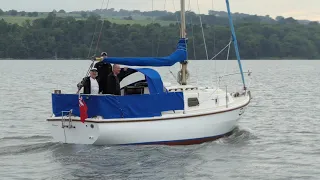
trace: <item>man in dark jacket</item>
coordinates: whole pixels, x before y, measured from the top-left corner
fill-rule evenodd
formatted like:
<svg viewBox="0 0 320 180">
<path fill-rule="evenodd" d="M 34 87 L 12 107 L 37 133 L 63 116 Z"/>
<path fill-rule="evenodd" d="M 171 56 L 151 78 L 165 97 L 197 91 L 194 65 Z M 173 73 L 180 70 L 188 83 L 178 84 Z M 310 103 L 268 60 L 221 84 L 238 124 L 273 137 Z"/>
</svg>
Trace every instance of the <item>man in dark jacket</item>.
<svg viewBox="0 0 320 180">
<path fill-rule="evenodd" d="M 107 53 L 106 52 L 102 52 L 101 54 L 101 58 L 95 58 L 100 60 L 100 62 L 96 63 L 94 67 L 97 68 L 97 69 L 99 73 L 99 86 L 102 91 L 102 94 L 107 94 L 108 75 L 112 72 L 112 67 L 110 63 L 104 62 L 103 61 L 104 58 L 107 57 Z"/>
<path fill-rule="evenodd" d="M 97 77 L 98 73 L 97 69 L 95 68 L 94 68 L 90 70 L 90 76 L 83 78 L 83 80 L 77 85 L 78 87 L 78 92 L 76 93 L 79 93 L 83 86 L 83 94 L 100 94 L 100 93 L 102 90 L 100 86 L 99 85 L 99 81 Z"/>
<path fill-rule="evenodd" d="M 120 67 L 118 64 L 114 64 L 113 67 L 113 72 L 109 74 L 108 79 L 107 90 L 107 94 L 117 95 L 121 95 L 120 83 L 126 76 L 135 72 L 137 71 L 133 69 L 129 69 L 126 67 L 122 69 Z"/>
</svg>

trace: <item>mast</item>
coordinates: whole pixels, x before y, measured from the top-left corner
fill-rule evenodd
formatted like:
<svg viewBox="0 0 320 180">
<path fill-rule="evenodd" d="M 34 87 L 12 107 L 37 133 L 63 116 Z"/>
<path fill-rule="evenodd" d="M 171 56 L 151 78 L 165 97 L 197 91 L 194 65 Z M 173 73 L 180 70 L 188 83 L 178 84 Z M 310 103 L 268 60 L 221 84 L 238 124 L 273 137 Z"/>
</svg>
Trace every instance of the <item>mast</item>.
<svg viewBox="0 0 320 180">
<path fill-rule="evenodd" d="M 186 38 L 186 24 L 185 7 L 185 0 L 181 0 L 181 26 L 180 30 L 181 28 L 180 37 L 182 38 Z M 182 67 L 181 68 L 181 85 L 187 85 L 187 62 L 188 64 L 187 60 L 183 62 L 181 62 Z"/>
</svg>

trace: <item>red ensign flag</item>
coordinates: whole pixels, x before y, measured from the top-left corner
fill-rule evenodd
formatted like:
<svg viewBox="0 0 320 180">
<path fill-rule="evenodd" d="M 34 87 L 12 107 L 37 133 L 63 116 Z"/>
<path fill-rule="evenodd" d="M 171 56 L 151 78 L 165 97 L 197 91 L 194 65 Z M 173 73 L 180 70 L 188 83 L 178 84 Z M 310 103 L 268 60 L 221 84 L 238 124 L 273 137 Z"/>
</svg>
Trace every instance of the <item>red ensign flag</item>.
<svg viewBox="0 0 320 180">
<path fill-rule="evenodd" d="M 80 118 L 82 123 L 84 123 L 87 118 L 88 118 L 87 111 L 88 109 L 86 104 L 83 100 L 81 96 L 79 99 Z"/>
</svg>

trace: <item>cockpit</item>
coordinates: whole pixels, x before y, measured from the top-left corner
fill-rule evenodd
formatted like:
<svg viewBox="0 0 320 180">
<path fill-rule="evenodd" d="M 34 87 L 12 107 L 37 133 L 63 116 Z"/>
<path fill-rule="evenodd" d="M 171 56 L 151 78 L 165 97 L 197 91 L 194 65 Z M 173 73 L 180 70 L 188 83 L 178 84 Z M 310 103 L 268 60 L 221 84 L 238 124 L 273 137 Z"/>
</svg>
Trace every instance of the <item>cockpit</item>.
<svg viewBox="0 0 320 180">
<path fill-rule="evenodd" d="M 121 94 L 122 96 L 127 95 L 147 94 L 150 94 L 147 81 L 145 75 L 139 72 L 134 72 L 125 77 L 120 83 L 121 89 Z"/>
<path fill-rule="evenodd" d="M 147 84 L 146 80 L 140 80 L 142 81 L 138 81 L 123 87 L 122 89 L 121 87 L 121 95 L 128 95 L 145 94 L 149 94 L 148 82 Z"/>
</svg>

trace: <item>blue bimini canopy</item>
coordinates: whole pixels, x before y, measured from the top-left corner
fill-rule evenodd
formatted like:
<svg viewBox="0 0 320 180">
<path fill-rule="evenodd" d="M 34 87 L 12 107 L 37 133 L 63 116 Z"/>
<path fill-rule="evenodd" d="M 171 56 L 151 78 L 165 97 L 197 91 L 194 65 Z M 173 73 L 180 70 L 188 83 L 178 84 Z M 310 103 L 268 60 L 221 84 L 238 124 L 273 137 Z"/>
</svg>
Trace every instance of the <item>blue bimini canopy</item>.
<svg viewBox="0 0 320 180">
<path fill-rule="evenodd" d="M 102 60 L 109 63 L 125 65 L 132 66 L 151 66 L 156 67 L 167 66 L 171 66 L 178 62 L 182 62 L 187 60 L 187 39 L 184 38 L 180 39 L 177 46 L 177 50 L 172 54 L 170 56 L 164 57 L 108 57 Z"/>
<path fill-rule="evenodd" d="M 169 92 L 171 93 L 137 95 L 119 96 L 105 95 L 107 96 L 95 95 L 81 95 L 88 108 L 88 118 L 92 118 L 97 116 L 101 116 L 105 119 L 126 118 L 139 118 L 156 117 L 161 116 L 161 113 L 165 111 L 182 110 L 184 109 L 184 98 L 182 92 Z M 78 94 L 52 94 L 52 106 L 53 114 L 57 117 L 62 116 L 62 111 L 68 111 L 72 110 L 72 114 L 76 116 L 80 116 Z"/>
<path fill-rule="evenodd" d="M 145 75 L 147 81 L 150 94 L 159 94 L 164 93 L 164 88 L 162 80 L 160 74 L 156 71 L 152 69 L 148 68 L 136 68 L 138 69 L 133 69 Z"/>
</svg>

